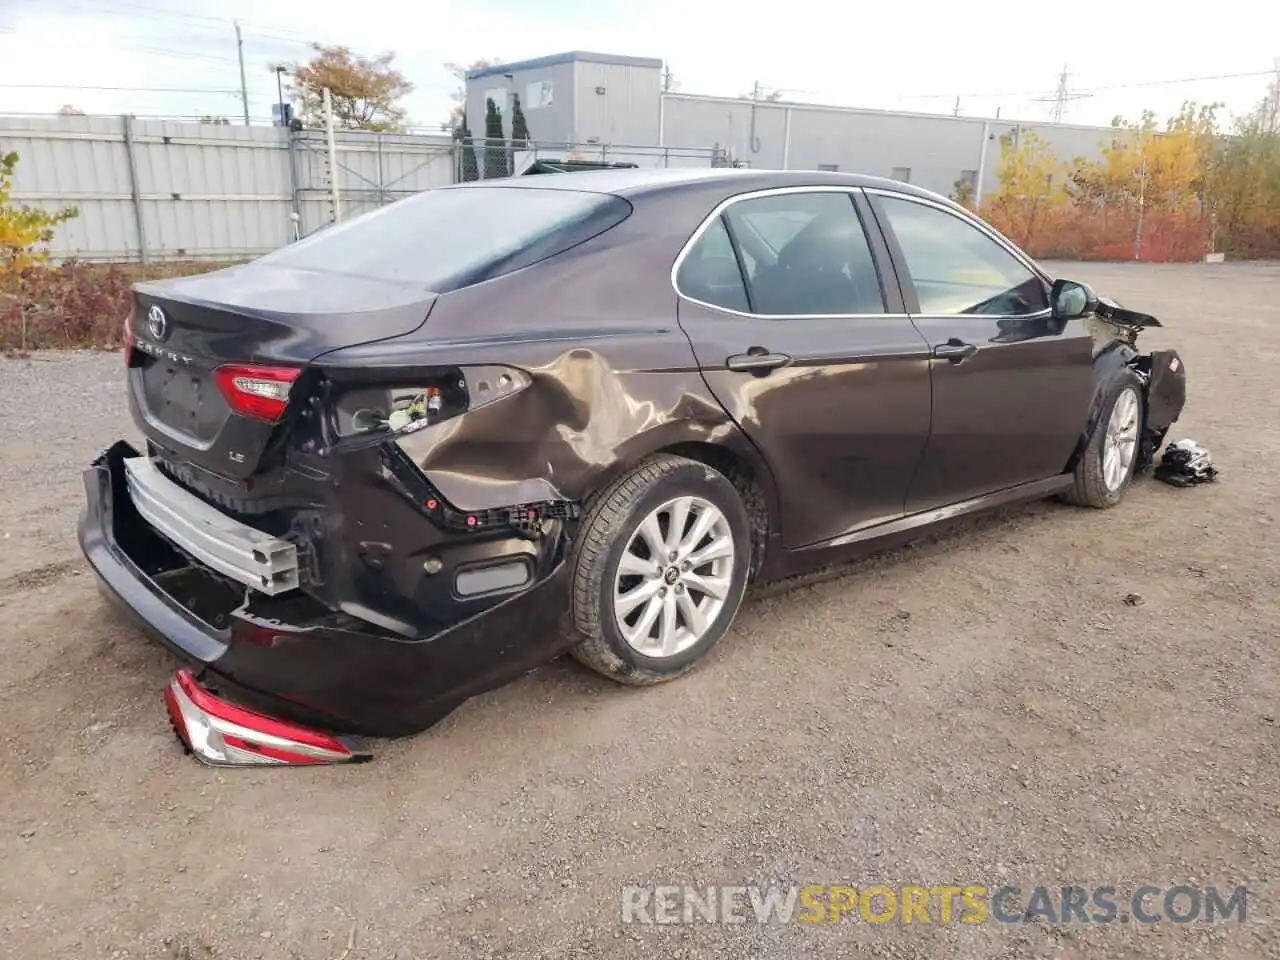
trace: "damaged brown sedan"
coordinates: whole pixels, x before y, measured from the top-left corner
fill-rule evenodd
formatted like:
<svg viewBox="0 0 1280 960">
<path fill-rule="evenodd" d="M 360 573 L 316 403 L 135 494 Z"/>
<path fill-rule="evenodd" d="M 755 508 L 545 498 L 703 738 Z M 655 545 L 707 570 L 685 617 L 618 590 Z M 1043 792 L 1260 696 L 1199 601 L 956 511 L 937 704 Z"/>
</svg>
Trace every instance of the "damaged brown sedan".
<svg viewBox="0 0 1280 960">
<path fill-rule="evenodd" d="M 624 170 L 512 179 L 433 190 L 324 231 L 239 268 L 136 287 L 125 340 L 130 405 L 146 449 L 118 442 L 88 469 L 81 546 L 108 590 L 192 666 L 191 697 L 200 683 L 257 710 L 337 731 L 394 735 L 423 729 L 464 700 L 565 652 L 624 684 L 668 680 L 692 668 L 729 629 L 748 584 L 828 564 L 988 506 L 1053 495 L 1090 507 L 1112 507 L 1152 457 L 1184 404 L 1184 369 L 1175 352 L 1140 353 L 1134 339 L 1153 318 L 1118 307 L 1080 284 L 1054 279 L 981 221 L 951 202 L 903 183 L 838 174 L 728 170 Z"/>
</svg>

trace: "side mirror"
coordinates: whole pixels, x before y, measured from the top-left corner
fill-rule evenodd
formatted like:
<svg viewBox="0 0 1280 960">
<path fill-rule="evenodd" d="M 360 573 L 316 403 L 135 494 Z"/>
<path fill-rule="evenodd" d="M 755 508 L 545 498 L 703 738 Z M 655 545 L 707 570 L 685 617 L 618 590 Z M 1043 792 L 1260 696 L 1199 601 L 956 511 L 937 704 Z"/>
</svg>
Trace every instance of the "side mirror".
<svg viewBox="0 0 1280 960">
<path fill-rule="evenodd" d="M 1053 317 L 1058 320 L 1066 321 L 1087 315 L 1096 308 L 1098 301 L 1095 292 L 1087 285 L 1069 280 L 1057 279 L 1053 283 L 1050 295 L 1050 301 Z"/>
</svg>

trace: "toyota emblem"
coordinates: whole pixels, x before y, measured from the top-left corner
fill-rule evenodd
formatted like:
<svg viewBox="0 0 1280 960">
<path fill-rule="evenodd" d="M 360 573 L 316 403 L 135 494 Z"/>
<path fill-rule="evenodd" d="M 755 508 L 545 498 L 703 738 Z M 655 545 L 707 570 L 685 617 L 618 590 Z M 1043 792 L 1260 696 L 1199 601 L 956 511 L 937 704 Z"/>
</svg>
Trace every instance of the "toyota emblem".
<svg viewBox="0 0 1280 960">
<path fill-rule="evenodd" d="M 159 306 L 153 305 L 149 310 L 147 317 L 147 326 L 152 338 L 157 341 L 163 341 L 168 333 L 168 320 L 164 312 Z"/>
</svg>

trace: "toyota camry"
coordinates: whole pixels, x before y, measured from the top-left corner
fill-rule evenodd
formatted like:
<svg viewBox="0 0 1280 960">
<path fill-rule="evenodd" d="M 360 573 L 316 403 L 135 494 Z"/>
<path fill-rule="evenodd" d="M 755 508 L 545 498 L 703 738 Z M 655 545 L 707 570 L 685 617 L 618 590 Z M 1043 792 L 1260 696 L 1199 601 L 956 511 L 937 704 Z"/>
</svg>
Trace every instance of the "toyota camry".
<svg viewBox="0 0 1280 960">
<path fill-rule="evenodd" d="M 400 735 L 425 728 L 462 702 L 566 652 L 625 685 L 665 682 L 692 668 L 729 631 L 748 585 L 830 564 L 992 506 L 1054 495 L 1083 507 L 1112 508 L 1152 458 L 1184 405 L 1185 370 L 1175 351 L 1141 352 L 1136 338 L 1159 321 L 1047 272 L 971 212 L 910 184 L 834 172 L 604 170 L 435 188 L 325 230 L 240 267 L 135 287 L 124 336 L 129 408 L 146 444 L 115 443 L 88 468 L 80 544 L 107 591 L 189 665 L 170 693 L 176 723 L 220 697 L 256 713 L 343 734 Z M 250 744 L 234 719 L 202 728 L 206 753 L 218 760 L 323 758 L 327 743 L 285 733 Z"/>
</svg>

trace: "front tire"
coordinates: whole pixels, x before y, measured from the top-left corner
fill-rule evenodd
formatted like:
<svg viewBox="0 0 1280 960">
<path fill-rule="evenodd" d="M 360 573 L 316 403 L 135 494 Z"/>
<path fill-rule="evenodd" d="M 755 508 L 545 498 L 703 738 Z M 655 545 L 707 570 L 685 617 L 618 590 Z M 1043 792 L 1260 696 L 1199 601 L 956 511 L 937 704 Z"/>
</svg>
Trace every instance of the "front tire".
<svg viewBox="0 0 1280 960">
<path fill-rule="evenodd" d="M 1131 370 L 1125 369 L 1118 373 L 1112 383 L 1098 419 L 1075 469 L 1073 486 L 1067 494 L 1068 501 L 1077 505 L 1103 509 L 1111 507 L 1120 502 L 1132 482 L 1138 460 L 1145 414 L 1141 380 Z"/>
<path fill-rule="evenodd" d="M 690 670 L 728 630 L 741 603 L 751 565 L 751 527 L 739 492 L 722 474 L 701 462 L 663 453 L 645 461 L 600 494 L 582 522 L 573 558 L 574 576 L 571 602 L 571 628 L 580 641 L 572 652 L 581 663 L 625 685 L 648 685 L 672 679 Z"/>
</svg>

